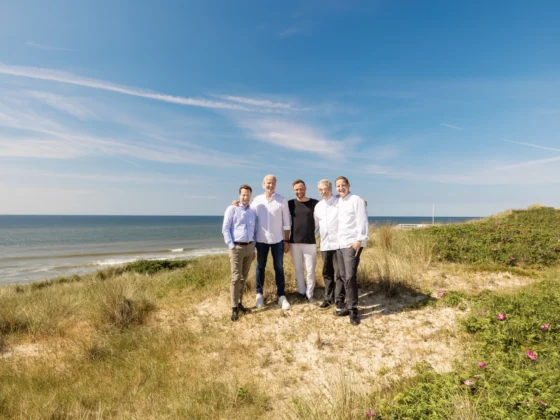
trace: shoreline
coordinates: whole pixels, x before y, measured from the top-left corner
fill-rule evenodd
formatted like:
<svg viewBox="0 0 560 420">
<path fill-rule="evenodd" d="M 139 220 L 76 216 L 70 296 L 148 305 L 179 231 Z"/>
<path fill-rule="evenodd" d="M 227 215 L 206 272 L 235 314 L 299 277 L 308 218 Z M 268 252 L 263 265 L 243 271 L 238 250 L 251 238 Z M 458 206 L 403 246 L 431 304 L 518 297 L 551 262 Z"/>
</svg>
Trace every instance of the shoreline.
<svg viewBox="0 0 560 420">
<path fill-rule="evenodd" d="M 88 275 L 112 267 L 118 267 L 141 260 L 152 261 L 169 261 L 188 260 L 213 255 L 227 254 L 227 247 L 212 247 L 210 248 L 180 248 L 161 251 L 153 251 L 81 254 L 75 254 L 71 256 L 63 256 L 63 260 L 57 256 L 19 257 L 0 259 L 0 263 L 20 260 L 20 266 L 32 261 L 42 261 L 47 264 L 37 264 L 32 267 L 13 267 L 12 270 L 20 270 L 10 276 L 10 266 L 6 266 L 4 272 L 9 274 L 0 278 L 0 287 L 14 285 L 25 285 L 37 282 L 47 281 L 62 277 L 77 275 Z M 57 265 L 57 261 L 73 260 L 84 259 L 83 263 L 63 264 Z M 85 261 L 97 257 L 103 256 L 108 257 L 100 260 Z M 48 264 L 49 260 L 53 263 Z"/>
</svg>

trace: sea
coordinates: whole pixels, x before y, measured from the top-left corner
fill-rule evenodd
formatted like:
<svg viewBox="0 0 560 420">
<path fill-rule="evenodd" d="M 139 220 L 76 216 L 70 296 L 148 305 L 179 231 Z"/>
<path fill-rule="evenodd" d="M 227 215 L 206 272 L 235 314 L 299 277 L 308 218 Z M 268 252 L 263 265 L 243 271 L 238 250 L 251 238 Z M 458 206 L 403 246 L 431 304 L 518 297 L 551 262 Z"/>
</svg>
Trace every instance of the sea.
<svg viewBox="0 0 560 420">
<path fill-rule="evenodd" d="M 114 216 L 0 215 L 0 284 L 25 283 L 67 275 L 86 273 L 112 266 L 124 264 L 142 259 L 155 260 L 189 259 L 205 255 L 226 253 L 227 249 L 221 231 L 223 216 Z M 431 224 L 431 217 L 369 217 L 371 224 Z M 474 217 L 435 217 L 435 224 L 457 223 L 472 219 Z"/>
</svg>

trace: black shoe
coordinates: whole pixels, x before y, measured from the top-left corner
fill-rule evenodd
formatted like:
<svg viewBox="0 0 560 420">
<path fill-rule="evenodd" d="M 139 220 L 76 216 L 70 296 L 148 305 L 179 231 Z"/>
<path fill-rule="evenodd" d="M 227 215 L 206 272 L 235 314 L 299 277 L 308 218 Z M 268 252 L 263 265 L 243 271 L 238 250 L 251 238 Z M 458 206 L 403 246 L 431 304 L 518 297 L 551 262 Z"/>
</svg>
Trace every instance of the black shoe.
<svg viewBox="0 0 560 420">
<path fill-rule="evenodd" d="M 233 321 L 237 321 L 239 317 L 239 312 L 237 307 L 233 307 L 235 308 L 232 308 L 232 312 L 231 319 Z"/>
<path fill-rule="evenodd" d="M 304 294 L 298 293 L 297 296 L 297 298 L 303 300 L 307 300 L 307 296 Z"/>
<path fill-rule="evenodd" d="M 326 309 L 330 307 L 331 305 L 332 304 L 328 301 L 326 300 L 322 302 L 319 306 L 320 309 Z"/>
<path fill-rule="evenodd" d="M 247 308 L 244 307 L 242 303 L 239 303 L 237 307 L 238 311 L 242 313 L 243 314 L 247 314 L 251 312 L 251 310 Z"/>
<path fill-rule="evenodd" d="M 347 308 L 339 309 L 337 308 L 335 315 L 338 316 L 342 317 L 343 316 L 347 316 L 351 313 L 350 312 Z"/>
<path fill-rule="evenodd" d="M 353 309 L 350 315 L 350 322 L 352 325 L 356 325 L 360 324 L 360 320 L 359 316 L 358 311 L 357 309 Z"/>
</svg>

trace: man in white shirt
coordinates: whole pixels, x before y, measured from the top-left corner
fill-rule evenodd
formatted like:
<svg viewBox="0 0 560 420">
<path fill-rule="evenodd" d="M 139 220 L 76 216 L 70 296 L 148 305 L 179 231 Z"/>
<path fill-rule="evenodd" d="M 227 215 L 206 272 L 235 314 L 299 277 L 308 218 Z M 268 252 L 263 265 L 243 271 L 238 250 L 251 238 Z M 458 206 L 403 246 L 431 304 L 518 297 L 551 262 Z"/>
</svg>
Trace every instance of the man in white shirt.
<svg viewBox="0 0 560 420">
<path fill-rule="evenodd" d="M 283 255 L 290 250 L 289 240 L 290 232 L 290 216 L 287 201 L 283 196 L 275 192 L 277 178 L 273 175 L 266 175 L 263 182 L 264 193 L 254 198 L 251 207 L 257 214 L 257 222 L 256 245 L 257 255 L 256 278 L 256 307 L 260 308 L 264 306 L 263 290 L 265 278 L 265 269 L 269 250 L 271 251 L 273 260 L 278 299 L 278 304 L 285 310 L 290 309 L 290 305 L 285 296 L 285 280 L 283 264 Z"/>
<path fill-rule="evenodd" d="M 314 214 L 315 228 L 318 232 L 320 236 L 320 250 L 323 263 L 323 269 L 322 273 L 325 286 L 325 291 L 324 300 L 318 308 L 327 309 L 334 303 L 340 310 L 344 309 L 345 289 L 339 273 L 336 254 L 339 248 L 338 237 L 338 198 L 332 194 L 332 185 L 329 179 L 324 179 L 318 182 L 319 192 L 322 198 L 315 207 Z"/>
<path fill-rule="evenodd" d="M 338 240 L 340 249 L 337 252 L 337 260 L 340 273 L 345 287 L 347 298 L 347 308 L 337 312 L 338 316 L 349 315 L 351 324 L 357 325 L 361 322 L 358 313 L 358 298 L 357 271 L 361 253 L 368 239 L 368 230 L 369 226 L 366 205 L 362 198 L 350 192 L 350 183 L 346 177 L 340 176 L 335 181 L 336 188 L 339 195 L 338 206 L 339 211 L 338 220 Z"/>
</svg>

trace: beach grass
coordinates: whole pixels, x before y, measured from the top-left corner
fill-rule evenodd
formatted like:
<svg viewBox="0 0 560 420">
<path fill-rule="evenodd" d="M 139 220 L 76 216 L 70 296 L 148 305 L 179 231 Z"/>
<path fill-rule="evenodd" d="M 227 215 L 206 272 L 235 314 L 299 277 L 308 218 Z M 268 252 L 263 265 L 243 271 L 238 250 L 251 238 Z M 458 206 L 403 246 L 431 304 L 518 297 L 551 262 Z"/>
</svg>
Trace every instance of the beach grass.
<svg viewBox="0 0 560 420">
<path fill-rule="evenodd" d="M 550 234 L 536 235 L 541 223 L 533 223 L 529 237 L 542 237 L 545 244 L 532 246 L 523 263 L 506 266 L 484 258 L 468 262 L 438 258 L 442 238 L 483 242 L 497 234 L 493 228 L 484 230 L 480 240 L 480 226 L 508 226 L 500 233 L 514 237 L 520 220 L 555 221 L 549 210 L 539 208 L 521 212 L 513 211 L 490 220 L 413 232 L 402 231 L 386 225 L 371 231 L 368 246 L 362 254 L 359 276 L 363 323 L 358 328 L 294 297 L 297 290 L 291 257 L 285 256 L 286 287 L 293 310 L 283 313 L 276 304 L 272 260 L 268 260 L 265 289 L 268 305 L 234 323 L 229 320 L 229 290 L 230 268 L 227 255 L 214 255 L 171 264 L 146 260 L 81 276 L 64 277 L 31 284 L 0 287 L 0 418 L 183 418 L 362 419 L 368 414 L 382 418 L 506 418 L 509 412 L 520 418 L 554 418 L 558 404 L 556 387 L 560 380 L 557 352 L 560 328 L 557 309 L 560 302 L 558 260 L 540 265 L 542 252 L 550 243 Z M 245 289 L 245 306 L 254 306 L 254 265 Z M 539 355 L 535 362 L 526 356 L 529 349 Z M 507 314 L 505 322 L 495 319 L 501 311 Z M 316 275 L 321 279 L 320 257 Z M 482 361 L 489 365 L 483 369 L 476 364 Z"/>
</svg>

